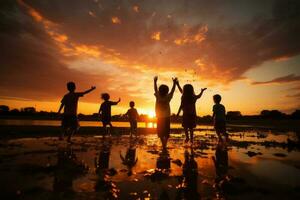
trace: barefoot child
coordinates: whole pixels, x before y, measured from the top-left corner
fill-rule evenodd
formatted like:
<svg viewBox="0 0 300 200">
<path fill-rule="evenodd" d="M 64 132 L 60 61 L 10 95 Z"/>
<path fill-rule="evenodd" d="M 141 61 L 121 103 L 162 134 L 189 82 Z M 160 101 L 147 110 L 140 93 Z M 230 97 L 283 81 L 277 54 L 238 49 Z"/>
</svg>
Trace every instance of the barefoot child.
<svg viewBox="0 0 300 200">
<path fill-rule="evenodd" d="M 130 136 L 131 138 L 134 133 L 136 137 L 137 135 L 137 122 L 139 115 L 137 111 L 134 107 L 135 105 L 134 101 L 130 101 L 131 102 L 129 104 L 130 108 L 125 115 L 127 115 L 129 119 L 130 125 Z"/>
<path fill-rule="evenodd" d="M 215 104 L 213 107 L 213 117 L 214 127 L 219 138 L 219 140 L 222 140 L 222 135 L 224 135 L 228 140 L 228 135 L 226 132 L 226 119 L 225 112 L 226 114 L 225 108 L 221 103 L 220 105 L 221 100 L 221 96 L 218 94 L 217 94 L 213 96 L 213 101 L 214 99 Z"/>
<path fill-rule="evenodd" d="M 67 88 L 69 92 L 65 95 L 61 101 L 61 105 L 58 112 L 59 114 L 64 107 L 64 112 L 62 120 L 62 126 L 63 130 L 62 135 L 59 139 L 63 139 L 65 134 L 68 134 L 68 140 L 66 141 L 70 142 L 71 140 L 72 135 L 76 133 L 78 131 L 79 125 L 77 115 L 77 109 L 79 97 L 83 97 L 86 94 L 94 90 L 97 87 L 91 87 L 91 89 L 87 90 L 84 92 L 75 92 L 76 88 L 76 86 L 74 82 L 68 82 L 67 84 Z"/>
<path fill-rule="evenodd" d="M 185 131 L 186 138 L 185 142 L 188 142 L 190 138 L 192 144 L 193 142 L 193 130 L 196 126 L 196 117 L 197 119 L 196 110 L 196 101 L 201 97 L 203 93 L 207 88 L 202 88 L 200 93 L 197 95 L 195 95 L 193 85 L 189 84 L 184 85 L 183 90 L 182 89 L 179 84 L 177 81 L 177 85 L 181 93 L 182 93 L 181 104 L 178 111 L 177 115 L 179 115 L 182 109 L 183 111 L 183 118 L 182 125 Z"/>
<path fill-rule="evenodd" d="M 163 150 L 166 150 L 167 146 L 167 142 L 169 137 L 170 131 L 170 106 L 169 104 L 172 98 L 174 93 L 177 80 L 177 78 L 173 78 L 173 86 L 169 94 L 169 89 L 167 85 L 160 85 L 158 90 L 157 84 L 158 76 L 154 77 L 154 89 L 155 93 L 154 94 L 156 98 L 156 103 L 155 107 L 157 120 L 157 132 L 162 144 Z"/>
<path fill-rule="evenodd" d="M 121 101 L 120 97 L 119 100 L 115 102 L 111 101 L 109 101 L 110 97 L 111 96 L 107 93 L 103 93 L 102 92 L 101 97 L 104 101 L 101 105 L 99 111 L 99 116 L 101 116 L 102 123 L 104 128 L 105 128 L 105 134 L 107 134 L 108 133 L 107 126 L 110 126 L 111 130 L 113 127 L 111 123 L 111 106 L 116 105 Z"/>
</svg>

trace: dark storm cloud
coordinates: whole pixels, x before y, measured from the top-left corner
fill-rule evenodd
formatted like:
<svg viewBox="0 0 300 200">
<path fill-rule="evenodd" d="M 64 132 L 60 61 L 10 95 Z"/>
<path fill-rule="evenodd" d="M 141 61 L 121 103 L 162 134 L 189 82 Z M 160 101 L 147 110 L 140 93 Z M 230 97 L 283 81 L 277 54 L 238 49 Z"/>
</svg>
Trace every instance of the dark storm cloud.
<svg viewBox="0 0 300 200">
<path fill-rule="evenodd" d="M 27 3 L 36 9 L 49 20 L 62 25 L 61 30 L 73 41 L 84 44 L 93 45 L 100 45 L 118 52 L 118 58 L 125 60 L 131 64 L 139 64 L 151 67 L 170 69 L 194 68 L 202 78 L 215 81 L 228 82 L 243 78 L 243 74 L 251 68 L 259 65 L 265 61 L 297 55 L 300 51 L 300 2 L 296 0 L 280 1 L 190 1 L 177 0 L 167 1 L 86 1 L 76 0 L 71 3 L 67 1 L 42 1 L 28 0 Z M 151 39 L 151 35 L 159 32 L 160 38 L 156 40 Z M 120 20 L 117 24 L 112 23 L 112 17 L 116 17 Z M 133 6 L 138 6 L 138 12 L 134 12 Z M 192 40 L 203 36 L 201 41 Z M 180 43 L 174 43 L 174 41 L 187 41 Z M 207 26 L 208 30 L 203 32 L 204 27 Z"/>
<path fill-rule="evenodd" d="M 293 74 L 288 74 L 290 75 L 280 77 L 267 81 L 260 81 L 252 82 L 253 85 L 261 85 L 274 84 L 278 84 L 294 82 L 299 82 L 300 80 L 300 76 Z"/>
</svg>

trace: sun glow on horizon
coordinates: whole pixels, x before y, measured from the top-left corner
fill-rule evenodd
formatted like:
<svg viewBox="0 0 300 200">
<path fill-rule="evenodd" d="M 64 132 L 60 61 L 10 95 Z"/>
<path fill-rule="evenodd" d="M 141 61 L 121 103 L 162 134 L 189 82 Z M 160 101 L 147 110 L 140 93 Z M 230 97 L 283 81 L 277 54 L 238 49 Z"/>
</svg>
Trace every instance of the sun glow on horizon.
<svg viewBox="0 0 300 200">
<path fill-rule="evenodd" d="M 150 119 L 154 119 L 156 116 L 155 111 L 153 110 L 142 110 L 140 114 L 143 114 L 147 115 Z"/>
</svg>

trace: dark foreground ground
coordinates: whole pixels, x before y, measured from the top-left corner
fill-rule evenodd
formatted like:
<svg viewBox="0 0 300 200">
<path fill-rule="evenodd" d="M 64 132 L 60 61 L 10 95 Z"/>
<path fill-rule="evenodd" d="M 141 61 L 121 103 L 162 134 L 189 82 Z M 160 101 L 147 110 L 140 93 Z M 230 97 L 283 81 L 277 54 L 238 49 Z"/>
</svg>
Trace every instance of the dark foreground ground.
<svg viewBox="0 0 300 200">
<path fill-rule="evenodd" d="M 137 138 L 131 138 L 125 134 L 126 130 L 118 129 L 116 135 L 104 139 L 98 134 L 84 134 L 84 132 L 74 138 L 74 144 L 69 144 L 54 137 L 48 137 L 47 128 L 42 133 L 23 136 L 16 129 L 10 136 L 2 137 L 0 145 L 0 177 L 1 193 L 0 199 L 92 199 L 224 199 L 300 199 L 300 171 L 299 134 L 292 132 L 257 130 L 230 130 L 230 141 L 226 143 L 217 141 L 213 130 L 197 130 L 194 148 L 184 143 L 184 136 L 180 130 L 174 130 L 169 143 L 168 151 L 162 153 L 160 144 L 153 129 L 146 129 L 146 134 Z"/>
</svg>

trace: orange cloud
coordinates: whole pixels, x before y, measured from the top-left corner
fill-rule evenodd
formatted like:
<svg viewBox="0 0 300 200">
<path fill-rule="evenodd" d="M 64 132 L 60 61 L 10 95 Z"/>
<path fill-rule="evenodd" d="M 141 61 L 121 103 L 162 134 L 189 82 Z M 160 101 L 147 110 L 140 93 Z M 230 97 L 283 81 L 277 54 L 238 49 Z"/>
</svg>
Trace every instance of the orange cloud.
<svg viewBox="0 0 300 200">
<path fill-rule="evenodd" d="M 161 38 L 161 32 L 157 31 L 159 32 L 155 32 L 151 35 L 151 39 L 159 41 Z"/>
<path fill-rule="evenodd" d="M 134 7 L 133 5 L 133 10 L 138 13 L 139 12 L 139 8 L 136 4 Z"/>
<path fill-rule="evenodd" d="M 77 51 L 79 55 L 85 54 L 93 57 L 98 57 L 100 55 L 100 51 L 99 51 L 98 47 L 93 46 L 81 45 L 78 45 L 74 46 L 76 53 Z"/>
<path fill-rule="evenodd" d="M 111 18 L 112 23 L 115 24 L 121 24 L 121 20 L 117 17 L 115 16 Z"/>
<path fill-rule="evenodd" d="M 207 25 L 199 28 L 195 34 L 190 34 L 190 30 L 189 29 L 185 29 L 183 32 L 182 36 L 174 40 L 174 43 L 177 45 L 182 45 L 192 43 L 198 44 L 202 42 L 206 38 L 205 35 L 207 33 L 208 29 Z"/>
<path fill-rule="evenodd" d="M 275 78 L 271 80 L 267 81 L 258 81 L 252 82 L 252 85 L 261 85 L 278 84 L 294 82 L 299 82 L 300 80 L 300 76 L 298 75 L 292 74 L 288 74 L 290 75 Z"/>
</svg>

